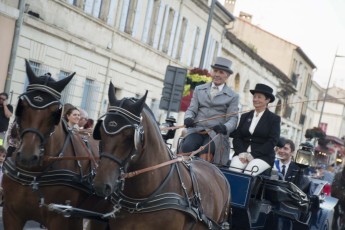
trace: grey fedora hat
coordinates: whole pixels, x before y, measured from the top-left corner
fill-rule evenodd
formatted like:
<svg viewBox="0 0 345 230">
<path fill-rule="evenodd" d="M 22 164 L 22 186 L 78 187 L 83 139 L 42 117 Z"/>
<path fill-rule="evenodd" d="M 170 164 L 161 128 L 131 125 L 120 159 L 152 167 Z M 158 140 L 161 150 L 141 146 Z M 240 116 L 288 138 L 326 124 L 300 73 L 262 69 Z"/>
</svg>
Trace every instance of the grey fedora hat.
<svg viewBox="0 0 345 230">
<path fill-rule="evenodd" d="M 268 103 L 274 102 L 275 98 L 275 96 L 273 94 L 273 89 L 267 85 L 263 84 L 259 84 L 261 83 L 257 84 L 256 85 L 254 90 L 250 90 L 251 94 L 255 95 L 253 94 L 257 93 L 261 93 L 265 95 L 270 98 L 270 102 Z"/>
<path fill-rule="evenodd" d="M 212 64 L 211 67 L 214 69 L 218 69 L 223 70 L 231 74 L 234 72 L 231 69 L 232 62 L 229 60 L 225 58 L 221 57 L 217 57 L 213 66 Z"/>
</svg>

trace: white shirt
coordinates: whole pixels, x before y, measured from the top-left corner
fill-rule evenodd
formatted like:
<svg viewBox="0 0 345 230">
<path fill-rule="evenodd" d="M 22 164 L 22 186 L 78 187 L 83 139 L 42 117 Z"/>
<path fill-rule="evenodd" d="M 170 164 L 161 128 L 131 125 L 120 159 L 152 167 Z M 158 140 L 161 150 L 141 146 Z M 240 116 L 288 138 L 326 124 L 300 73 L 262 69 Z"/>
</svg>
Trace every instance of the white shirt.
<svg viewBox="0 0 345 230">
<path fill-rule="evenodd" d="M 259 113 L 258 113 L 254 111 L 254 116 L 253 116 L 249 130 L 249 131 L 252 135 L 256 127 L 264 112 L 265 111 L 263 111 Z"/>
<path fill-rule="evenodd" d="M 254 115 L 252 119 L 251 124 L 249 128 L 249 131 L 252 135 L 257 125 L 263 114 L 265 110 L 263 111 L 259 113 L 258 114 L 255 110 L 254 113 Z M 250 153 L 251 151 L 251 147 L 249 144 L 247 151 L 248 152 Z"/>
<path fill-rule="evenodd" d="M 222 91 L 223 87 L 224 89 L 225 84 L 220 84 L 222 85 L 217 86 L 212 82 L 211 88 L 216 86 L 218 88 L 219 92 Z"/>
</svg>

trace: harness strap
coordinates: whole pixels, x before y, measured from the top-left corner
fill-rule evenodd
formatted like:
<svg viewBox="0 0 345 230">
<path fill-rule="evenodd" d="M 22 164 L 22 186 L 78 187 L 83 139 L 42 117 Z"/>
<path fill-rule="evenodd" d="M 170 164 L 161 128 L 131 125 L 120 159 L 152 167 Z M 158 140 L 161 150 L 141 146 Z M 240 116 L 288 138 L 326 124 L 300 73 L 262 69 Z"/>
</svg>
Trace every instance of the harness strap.
<svg viewBox="0 0 345 230">
<path fill-rule="evenodd" d="M 45 140 L 44 136 L 41 133 L 38 129 L 32 128 L 28 128 L 24 130 L 23 131 L 21 134 L 20 138 L 22 139 L 25 134 L 31 132 L 35 134 L 40 138 L 41 144 L 42 145 L 44 144 Z"/>
<path fill-rule="evenodd" d="M 146 202 L 146 198 L 142 199 L 136 199 L 125 196 L 123 193 L 117 194 L 119 193 L 113 193 L 111 197 L 111 202 L 116 205 L 117 204 L 121 205 L 121 208 L 130 213 L 145 213 L 162 210 L 173 209 L 182 211 L 187 213 L 191 216 L 197 221 L 198 219 L 197 215 L 188 205 L 185 198 L 175 193 L 165 193 L 159 194 L 152 198 L 147 202 Z M 143 206 L 138 204 L 144 203 L 144 202 L 148 203 Z"/>
<path fill-rule="evenodd" d="M 3 168 L 4 172 L 9 178 L 18 183 L 25 186 L 38 186 L 42 187 L 49 186 L 55 186 L 60 185 L 72 187 L 79 190 L 83 191 L 89 194 L 92 190 L 91 180 L 93 175 L 91 173 L 81 178 L 79 174 L 69 170 L 52 170 L 46 171 L 44 175 L 40 172 L 35 172 L 27 171 L 16 166 L 12 158 L 7 158 L 4 163 Z"/>
<path fill-rule="evenodd" d="M 142 202 L 137 206 L 140 207 L 145 206 L 146 203 L 150 202 L 150 200 L 151 200 L 158 195 L 160 191 L 161 193 L 161 190 L 165 187 L 169 180 L 171 178 L 175 168 L 176 168 L 176 164 L 173 164 L 170 168 L 168 175 L 166 176 L 164 180 L 159 187 L 159 188 L 154 191 L 149 197 L 145 199 L 146 200 Z"/>
<path fill-rule="evenodd" d="M 119 166 L 123 165 L 123 162 L 126 160 L 122 160 L 115 156 L 109 153 L 103 152 L 100 154 L 100 160 L 102 157 L 107 158 L 111 160 L 116 162 Z"/>
</svg>

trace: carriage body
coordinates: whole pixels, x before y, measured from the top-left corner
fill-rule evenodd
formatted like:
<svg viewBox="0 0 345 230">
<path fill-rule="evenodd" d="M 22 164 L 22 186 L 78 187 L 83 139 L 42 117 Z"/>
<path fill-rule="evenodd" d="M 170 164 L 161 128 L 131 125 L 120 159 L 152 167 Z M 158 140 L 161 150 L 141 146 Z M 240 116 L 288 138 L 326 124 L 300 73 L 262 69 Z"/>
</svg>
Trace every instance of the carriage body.
<svg viewBox="0 0 345 230">
<path fill-rule="evenodd" d="M 334 208 L 338 201 L 336 198 L 324 196 L 322 192 L 323 183 L 319 181 L 311 181 L 310 189 L 308 194 L 306 194 L 293 184 L 289 182 L 279 180 L 275 180 L 265 176 L 253 176 L 241 173 L 231 171 L 223 167 L 222 171 L 232 186 L 231 188 L 232 224 L 232 229 L 280 229 L 281 223 L 289 223 L 293 229 L 299 230 L 320 229 L 331 229 L 333 220 Z"/>
</svg>

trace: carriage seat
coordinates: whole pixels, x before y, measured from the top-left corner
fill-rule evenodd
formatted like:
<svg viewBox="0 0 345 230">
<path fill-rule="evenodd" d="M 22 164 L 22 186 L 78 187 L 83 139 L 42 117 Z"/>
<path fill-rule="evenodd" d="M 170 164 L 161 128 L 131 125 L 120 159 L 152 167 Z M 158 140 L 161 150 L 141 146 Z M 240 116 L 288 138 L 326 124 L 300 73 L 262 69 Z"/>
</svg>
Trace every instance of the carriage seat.
<svg viewBox="0 0 345 230">
<path fill-rule="evenodd" d="M 307 213 L 309 209 L 309 199 L 307 195 L 299 188 L 294 184 L 290 182 L 277 180 L 263 179 L 264 186 L 263 189 L 265 199 L 277 204 L 280 208 L 287 209 L 287 208 L 292 209 L 289 212 L 293 213 L 293 209 L 295 213 L 301 212 L 302 213 Z"/>
</svg>

